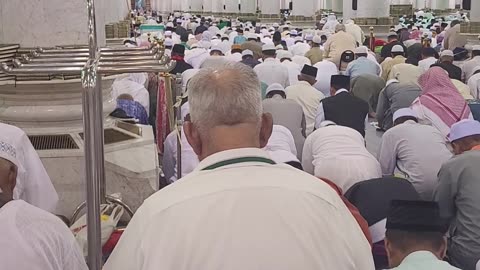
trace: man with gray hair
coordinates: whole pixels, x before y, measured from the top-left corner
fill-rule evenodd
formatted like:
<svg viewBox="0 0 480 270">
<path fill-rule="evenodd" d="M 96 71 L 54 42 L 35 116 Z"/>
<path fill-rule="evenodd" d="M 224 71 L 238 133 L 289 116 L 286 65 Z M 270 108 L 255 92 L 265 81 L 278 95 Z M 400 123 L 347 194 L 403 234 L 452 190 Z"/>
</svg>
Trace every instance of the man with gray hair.
<svg viewBox="0 0 480 270">
<path fill-rule="evenodd" d="M 272 131 L 272 120 L 270 114 L 263 114 L 259 80 L 254 71 L 249 67 L 240 63 L 227 63 L 217 67 L 201 70 L 189 83 L 189 97 L 191 120 L 184 123 L 185 135 L 200 160 L 199 166 L 189 175 L 153 195 L 139 208 L 104 268 L 108 270 L 139 269 L 149 270 L 160 269 L 186 270 L 191 269 L 334 269 L 338 270 L 374 268 L 369 244 L 353 217 L 334 190 L 321 181 L 290 166 L 283 164 L 276 164 L 262 148 L 266 146 Z"/>
<path fill-rule="evenodd" d="M 332 61 L 334 63 L 339 67 L 340 63 L 341 56 L 345 51 L 350 50 L 354 50 L 357 46 L 355 38 L 351 35 L 346 32 L 345 25 L 341 24 L 335 25 L 335 34 L 329 37 L 324 46 L 324 50 L 325 52 L 324 57 L 328 60 Z"/>
</svg>

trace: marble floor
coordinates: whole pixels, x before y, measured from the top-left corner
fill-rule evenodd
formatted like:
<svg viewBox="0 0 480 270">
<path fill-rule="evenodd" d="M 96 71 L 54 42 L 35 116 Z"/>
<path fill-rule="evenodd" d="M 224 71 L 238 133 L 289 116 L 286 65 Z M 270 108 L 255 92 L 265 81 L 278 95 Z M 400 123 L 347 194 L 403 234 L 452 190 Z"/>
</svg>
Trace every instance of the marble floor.
<svg viewBox="0 0 480 270">
<path fill-rule="evenodd" d="M 374 128 L 371 124 L 366 127 L 366 146 L 370 153 L 371 153 L 376 157 L 377 157 L 381 142 L 381 138 L 384 132 L 380 131 L 377 131 L 375 127 Z"/>
</svg>

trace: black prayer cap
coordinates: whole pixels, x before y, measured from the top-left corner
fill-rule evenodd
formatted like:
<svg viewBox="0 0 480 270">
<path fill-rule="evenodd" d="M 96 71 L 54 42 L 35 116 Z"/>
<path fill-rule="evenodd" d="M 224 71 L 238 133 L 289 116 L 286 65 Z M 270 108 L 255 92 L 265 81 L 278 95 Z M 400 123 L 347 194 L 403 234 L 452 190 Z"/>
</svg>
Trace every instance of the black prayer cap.
<svg viewBox="0 0 480 270">
<path fill-rule="evenodd" d="M 387 217 L 386 229 L 414 232 L 433 232 L 446 233 L 448 226 L 446 220 L 441 217 L 438 203 L 430 201 L 418 201 L 396 200 L 392 200 Z"/>
<path fill-rule="evenodd" d="M 185 51 L 185 47 L 183 45 L 179 44 L 175 44 L 172 49 L 172 53 L 175 53 L 180 55 L 184 55 Z"/>
<path fill-rule="evenodd" d="M 349 85 L 350 81 L 350 76 L 344 75 L 332 75 L 331 78 L 331 85 Z"/>
<path fill-rule="evenodd" d="M 317 77 L 318 68 L 308 65 L 304 65 L 301 71 L 301 74 L 311 76 L 315 78 Z"/>
</svg>

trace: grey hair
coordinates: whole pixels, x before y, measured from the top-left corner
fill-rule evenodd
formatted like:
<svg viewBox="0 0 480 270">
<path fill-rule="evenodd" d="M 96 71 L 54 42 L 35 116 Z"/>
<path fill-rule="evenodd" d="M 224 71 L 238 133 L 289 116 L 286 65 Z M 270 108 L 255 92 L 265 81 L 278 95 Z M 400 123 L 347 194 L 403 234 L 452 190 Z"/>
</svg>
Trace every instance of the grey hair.
<svg viewBox="0 0 480 270">
<path fill-rule="evenodd" d="M 344 24 L 337 24 L 335 27 L 335 31 L 336 33 L 342 31 L 344 31 L 345 33 L 346 29 L 346 28 Z"/>
<path fill-rule="evenodd" d="M 226 62 L 214 67 L 209 67 L 201 70 L 193 77 L 189 83 L 189 98 L 191 121 L 202 131 L 221 125 L 233 125 L 243 123 L 255 123 L 260 124 L 263 109 L 261 97 L 260 82 L 255 72 L 248 66 L 241 63 L 233 62 Z"/>
</svg>

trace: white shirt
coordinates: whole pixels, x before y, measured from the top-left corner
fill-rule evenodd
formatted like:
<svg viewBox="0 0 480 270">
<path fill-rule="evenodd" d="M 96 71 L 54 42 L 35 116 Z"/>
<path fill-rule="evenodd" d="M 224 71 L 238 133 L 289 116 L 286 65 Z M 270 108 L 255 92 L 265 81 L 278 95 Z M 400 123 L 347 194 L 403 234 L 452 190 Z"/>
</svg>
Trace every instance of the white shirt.
<svg viewBox="0 0 480 270">
<path fill-rule="evenodd" d="M 307 136 L 314 130 L 315 120 L 321 100 L 326 97 L 319 91 L 314 88 L 307 82 L 303 81 L 299 81 L 298 83 L 289 87 L 285 89 L 287 95 L 287 99 L 290 99 L 295 101 L 302 106 L 305 115 L 306 125 L 306 132 Z"/>
<path fill-rule="evenodd" d="M 369 270 L 374 269 L 370 246 L 353 217 L 339 197 L 327 184 L 290 166 L 282 164 L 272 165 L 263 162 L 253 161 L 227 165 L 211 170 L 201 170 L 222 161 L 245 157 L 268 158 L 268 154 L 262 150 L 253 148 L 243 148 L 216 153 L 203 160 L 191 174 L 150 196 L 137 211 L 105 266 L 103 270 L 196 270 L 200 269 L 217 270 L 272 269 L 281 270 L 302 269 Z"/>
<path fill-rule="evenodd" d="M 468 81 L 468 86 L 470 90 L 470 92 L 474 99 L 479 99 L 480 97 L 480 73 L 478 73 L 474 75 L 470 77 L 470 78 Z"/>
<path fill-rule="evenodd" d="M 432 65 L 434 64 L 439 60 L 434 57 L 430 57 L 419 61 L 418 66 L 422 71 L 422 73 L 425 73 L 431 66 Z"/>
<path fill-rule="evenodd" d="M 289 85 L 293 85 L 297 83 L 298 81 L 298 75 L 300 75 L 301 71 L 301 67 L 297 64 L 289 60 L 284 60 L 281 64 L 287 67 L 289 75 Z"/>
<path fill-rule="evenodd" d="M 322 60 L 324 61 L 319 62 L 314 65 L 318 70 L 317 75 L 317 81 L 314 86 L 317 90 L 321 91 L 326 97 L 330 96 L 331 80 L 331 76 L 333 75 L 337 75 L 338 73 L 338 69 L 336 65 L 332 62 L 327 60 Z"/>
<path fill-rule="evenodd" d="M 299 42 L 289 47 L 289 51 L 293 54 L 292 55 L 304 56 L 311 48 L 310 45 L 307 44 L 302 42 Z"/>
<path fill-rule="evenodd" d="M 413 185 L 417 191 L 424 200 L 431 200 L 438 181 L 437 175 L 442 164 L 451 158 L 452 154 L 448 149 L 446 144 L 445 139 L 439 131 L 431 126 L 419 124 L 412 120 L 409 120 L 388 130 L 383 136 L 378 158 L 382 169 L 383 175 L 393 175 L 408 179 Z"/>
<path fill-rule="evenodd" d="M 278 83 L 285 87 L 289 86 L 289 74 L 288 70 L 285 66 L 281 65 L 279 61 L 275 59 L 271 58 L 266 58 L 264 62 L 255 66 L 254 70 L 259 78 L 260 81 L 266 83 L 264 84 L 270 85 L 274 83 Z"/>
<path fill-rule="evenodd" d="M 0 208 L 0 230 L 3 234 L 0 238 L 0 260 L 2 269 L 29 270 L 37 269 L 54 270 L 88 270 L 81 251 L 76 241 L 68 227 L 57 217 L 51 214 L 33 206 L 21 200 L 14 200 L 6 204 Z"/>
<path fill-rule="evenodd" d="M 272 133 L 265 149 L 273 160 L 278 163 L 299 162 L 297 155 L 297 151 L 294 139 L 292 134 L 289 129 L 283 126 L 279 125 L 274 125 L 273 128 Z"/>
<path fill-rule="evenodd" d="M 0 123 L 0 142 L 8 143 L 16 148 L 16 158 L 23 168 L 23 169 L 18 172 L 16 181 L 17 181 L 14 191 L 14 199 L 20 199 L 26 201 L 26 202 L 46 211 L 54 213 L 57 207 L 59 198 L 54 186 L 37 153 L 24 131 L 14 126 Z"/>
<path fill-rule="evenodd" d="M 369 153 L 365 146 L 365 142 L 361 134 L 357 131 L 348 127 L 338 126 L 328 126 L 315 130 L 305 141 L 302 160 L 302 164 L 304 171 L 313 175 L 331 180 L 333 182 L 345 192 L 355 184 L 362 181 L 382 177 L 380 165 L 376 159 Z"/>
<path fill-rule="evenodd" d="M 178 178 L 177 173 L 178 151 L 177 144 L 177 131 L 173 130 L 166 138 L 164 144 L 164 150 L 162 168 L 164 174 L 166 179 L 171 183 L 175 182 Z M 181 141 L 182 177 L 187 175 L 192 172 L 199 162 L 198 158 L 193 149 L 186 138 L 186 136 L 181 129 Z"/>
</svg>

